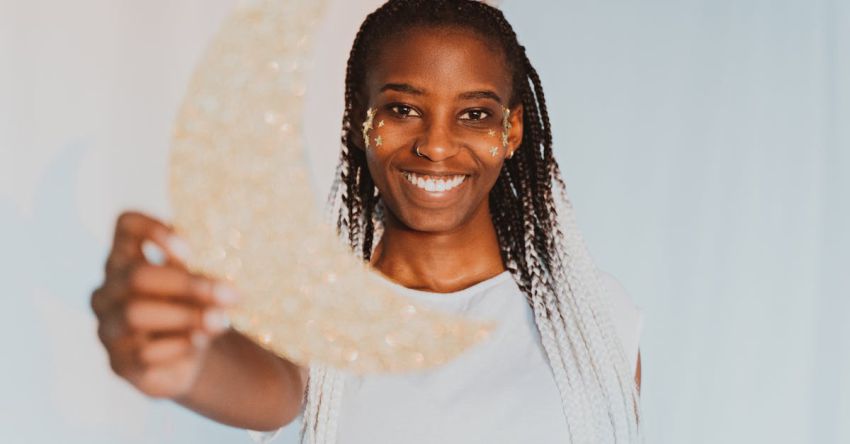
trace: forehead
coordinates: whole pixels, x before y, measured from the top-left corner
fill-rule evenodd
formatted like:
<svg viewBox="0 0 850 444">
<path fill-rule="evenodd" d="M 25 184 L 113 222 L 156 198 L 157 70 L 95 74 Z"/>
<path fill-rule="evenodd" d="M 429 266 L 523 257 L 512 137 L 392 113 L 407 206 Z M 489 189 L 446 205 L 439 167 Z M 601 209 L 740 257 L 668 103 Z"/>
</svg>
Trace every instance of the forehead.
<svg viewBox="0 0 850 444">
<path fill-rule="evenodd" d="M 380 38 L 377 42 L 376 53 L 371 55 L 367 73 L 367 87 L 370 94 L 375 94 L 385 83 L 405 83 L 424 88 L 435 94 L 452 94 L 470 90 L 493 89 L 506 99 L 510 94 L 511 80 L 504 54 L 496 41 L 491 42 L 476 32 L 460 28 L 444 27 L 416 27 L 404 32 Z"/>
</svg>

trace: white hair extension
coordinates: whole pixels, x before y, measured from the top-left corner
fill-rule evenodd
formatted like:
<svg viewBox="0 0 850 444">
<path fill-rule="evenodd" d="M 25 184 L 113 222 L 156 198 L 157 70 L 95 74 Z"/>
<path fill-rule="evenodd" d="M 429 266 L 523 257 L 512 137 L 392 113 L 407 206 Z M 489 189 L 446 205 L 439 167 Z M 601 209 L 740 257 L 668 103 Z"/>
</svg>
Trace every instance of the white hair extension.
<svg viewBox="0 0 850 444">
<path fill-rule="evenodd" d="M 320 390 L 321 402 L 319 403 L 317 415 L 317 424 L 321 424 L 324 426 L 316 428 L 316 443 L 328 444 L 328 431 L 332 419 L 329 414 L 331 410 L 331 405 L 333 401 L 334 375 L 331 368 L 324 367 L 324 374 L 319 386 Z"/>
<path fill-rule="evenodd" d="M 634 442 L 640 440 L 639 421 L 639 400 L 634 377 L 634 369 L 629 365 L 610 318 L 609 299 L 599 282 L 599 273 L 585 245 L 576 224 L 573 210 L 562 181 L 558 180 L 558 196 L 554 201 L 557 211 L 560 230 L 555 239 L 566 276 L 557 282 L 570 286 L 571 292 L 558 291 L 560 308 L 569 307 L 577 313 L 574 319 L 585 335 L 594 369 L 594 380 L 585 381 L 589 384 L 597 384 L 607 402 L 602 407 L 609 411 L 607 426 L 603 428 L 614 442 Z"/>
<path fill-rule="evenodd" d="M 323 370 L 322 366 L 318 365 L 311 365 L 309 371 L 308 382 L 304 402 L 305 406 L 302 416 L 302 420 L 300 430 L 301 444 L 316 443 L 316 430 L 318 426 L 318 405 L 321 400 L 321 395 L 319 385 L 322 378 Z"/>
<path fill-rule="evenodd" d="M 300 431 L 300 443 L 305 444 L 334 444 L 336 440 L 336 433 L 338 421 L 338 414 L 344 387 L 345 375 L 338 370 L 324 365 L 316 365 L 310 367 L 308 387 L 305 397 L 305 406 Z"/>
<path fill-rule="evenodd" d="M 334 371 L 332 376 L 333 386 L 333 395 L 331 399 L 331 407 L 329 411 L 329 419 L 326 436 L 326 442 L 332 444 L 336 442 L 339 415 L 346 376 L 340 372 Z"/>
<path fill-rule="evenodd" d="M 603 355 L 595 359 L 597 363 L 608 364 L 600 366 L 600 370 L 607 373 L 609 384 L 603 386 L 609 401 L 613 404 L 619 396 L 623 409 L 619 418 L 624 424 L 617 425 L 627 428 L 627 435 L 630 440 L 640 439 L 640 414 L 639 395 L 634 377 L 636 368 L 632 367 L 631 362 L 626 358 L 622 343 L 617 336 L 610 315 L 610 298 L 600 283 L 600 272 L 588 251 L 577 225 L 572 205 L 567 196 L 566 187 L 561 179 L 557 179 L 556 198 L 552 200 L 558 207 L 558 224 L 564 235 L 554 236 L 564 268 L 575 270 L 570 284 L 583 287 L 584 291 L 564 300 L 573 302 L 580 311 L 580 321 L 591 323 L 594 328 L 587 328 L 591 334 L 598 335 L 598 342 L 604 349 L 598 352 Z M 564 298 L 564 291 L 557 294 Z"/>
<path fill-rule="evenodd" d="M 587 393 L 581 387 L 580 368 L 576 368 L 574 360 L 566 359 L 565 350 L 572 350 L 574 356 L 580 348 L 575 346 L 573 336 L 568 339 L 563 328 L 564 322 L 557 307 L 555 306 L 551 292 L 545 289 L 545 276 L 540 276 L 545 272 L 540 265 L 540 260 L 534 242 L 534 226 L 533 213 L 523 210 L 523 224 L 526 268 L 531 276 L 530 288 L 525 290 L 531 293 L 532 306 L 543 346 L 548 358 L 553 375 L 561 396 L 563 412 L 572 437 L 586 436 L 589 432 L 587 425 Z M 521 182 L 519 193 L 526 197 L 525 202 L 531 202 L 531 188 Z"/>
</svg>

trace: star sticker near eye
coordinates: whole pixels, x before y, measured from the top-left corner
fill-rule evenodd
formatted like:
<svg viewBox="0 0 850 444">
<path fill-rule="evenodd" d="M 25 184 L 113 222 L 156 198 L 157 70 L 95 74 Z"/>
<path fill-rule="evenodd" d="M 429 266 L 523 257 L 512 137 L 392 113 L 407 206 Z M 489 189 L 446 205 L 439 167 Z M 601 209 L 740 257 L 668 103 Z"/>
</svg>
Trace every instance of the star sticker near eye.
<svg viewBox="0 0 850 444">
<path fill-rule="evenodd" d="M 488 130 L 488 135 L 490 136 L 494 136 L 496 135 L 496 131 L 492 129 Z"/>
<path fill-rule="evenodd" d="M 378 147 L 382 146 L 383 141 L 382 136 L 381 137 L 380 135 L 375 138 L 375 143 L 376 147 Z M 380 127 L 380 124 L 379 125 Z"/>
<path fill-rule="evenodd" d="M 379 128 L 384 126 L 384 120 L 380 120 L 378 124 L 378 126 Z"/>
<path fill-rule="evenodd" d="M 492 147 L 491 147 L 489 151 L 492 157 L 496 157 L 496 156 L 498 152 L 498 147 L 494 147 L 496 146 Z"/>
</svg>

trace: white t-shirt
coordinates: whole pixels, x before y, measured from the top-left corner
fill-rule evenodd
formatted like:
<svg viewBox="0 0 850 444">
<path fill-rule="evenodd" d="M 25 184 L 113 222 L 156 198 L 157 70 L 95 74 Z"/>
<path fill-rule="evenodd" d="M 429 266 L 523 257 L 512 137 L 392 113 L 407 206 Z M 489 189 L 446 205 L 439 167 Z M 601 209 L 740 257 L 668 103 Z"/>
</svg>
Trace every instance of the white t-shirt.
<svg viewBox="0 0 850 444">
<path fill-rule="evenodd" d="M 381 280 L 402 295 L 438 310 L 460 314 L 472 319 L 495 320 L 499 325 L 489 339 L 473 347 L 453 361 L 434 369 L 397 375 L 347 375 L 338 419 L 337 444 L 406 443 L 410 444 L 493 443 L 533 442 L 538 444 L 563 443 L 568 433 L 562 410 L 561 400 L 542 346 L 531 308 L 509 272 L 505 272 L 462 290 L 450 293 L 435 293 L 407 288 L 383 278 Z M 642 316 L 621 285 L 610 275 L 602 272 L 602 283 L 612 298 L 610 302 L 612 319 L 632 368 L 636 368 L 639 338 L 642 328 Z M 257 442 L 267 443 L 276 433 L 251 433 Z"/>
</svg>

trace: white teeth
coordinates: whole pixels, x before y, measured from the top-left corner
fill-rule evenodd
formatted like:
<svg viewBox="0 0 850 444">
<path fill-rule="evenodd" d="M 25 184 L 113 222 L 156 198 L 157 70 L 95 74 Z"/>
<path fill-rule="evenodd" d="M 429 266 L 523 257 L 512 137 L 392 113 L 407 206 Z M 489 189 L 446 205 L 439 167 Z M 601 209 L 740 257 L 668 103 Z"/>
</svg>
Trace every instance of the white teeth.
<svg viewBox="0 0 850 444">
<path fill-rule="evenodd" d="M 451 190 L 459 185 L 466 179 L 466 175 L 446 176 L 443 178 L 436 178 L 428 176 L 421 176 L 414 173 L 404 172 L 403 175 L 409 182 L 424 190 L 431 192 L 439 192 Z"/>
</svg>

